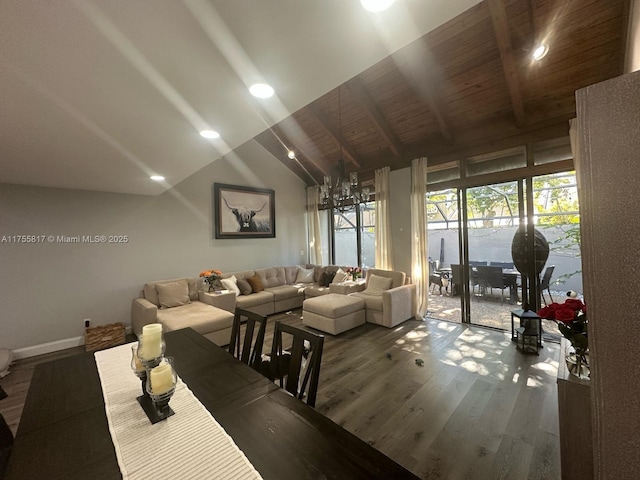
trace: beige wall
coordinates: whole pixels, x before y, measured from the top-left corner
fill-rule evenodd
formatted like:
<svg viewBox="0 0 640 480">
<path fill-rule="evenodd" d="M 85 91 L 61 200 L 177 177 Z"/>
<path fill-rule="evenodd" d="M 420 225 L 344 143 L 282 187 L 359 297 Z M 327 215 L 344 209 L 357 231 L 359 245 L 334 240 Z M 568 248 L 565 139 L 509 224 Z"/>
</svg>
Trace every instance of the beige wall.
<svg viewBox="0 0 640 480">
<path fill-rule="evenodd" d="M 637 298 L 640 285 L 640 237 L 638 233 L 638 212 L 640 208 L 640 192 L 638 188 L 638 165 L 640 140 L 640 72 L 635 72 L 579 90 L 577 94 L 577 114 L 581 154 L 576 169 L 579 179 L 584 294 L 588 308 L 591 369 L 592 423 L 594 435 L 594 461 L 595 479 L 636 479 L 640 470 L 640 456 L 636 453 L 640 447 L 640 413 L 637 333 L 640 317 Z"/>
<path fill-rule="evenodd" d="M 121 244 L 76 244 L 49 242 L 34 244 L 0 243 L 0 298 L 3 312 L 0 318 L 0 348 L 16 349 L 76 337 L 83 334 L 83 319 L 91 318 L 94 325 L 116 322 L 130 323 L 130 303 L 147 280 L 196 275 L 204 268 L 228 270 L 306 263 L 305 184 L 253 141 L 237 149 L 233 157 L 217 160 L 164 194 L 154 197 L 10 185 L 0 185 L 0 238 L 15 235 L 126 235 L 129 242 Z M 270 188 L 275 189 L 276 239 L 215 240 L 213 232 L 212 187 L 214 182 Z"/>
<path fill-rule="evenodd" d="M 410 203 L 411 181 L 411 168 L 404 168 L 406 169 L 397 170 L 390 172 L 390 183 L 391 227 L 392 234 L 394 269 L 404 271 L 407 275 L 411 276 L 411 214 Z"/>
<path fill-rule="evenodd" d="M 631 0 L 630 11 L 630 20 L 625 62 L 625 73 L 628 73 L 640 70 L 640 0 Z"/>
</svg>

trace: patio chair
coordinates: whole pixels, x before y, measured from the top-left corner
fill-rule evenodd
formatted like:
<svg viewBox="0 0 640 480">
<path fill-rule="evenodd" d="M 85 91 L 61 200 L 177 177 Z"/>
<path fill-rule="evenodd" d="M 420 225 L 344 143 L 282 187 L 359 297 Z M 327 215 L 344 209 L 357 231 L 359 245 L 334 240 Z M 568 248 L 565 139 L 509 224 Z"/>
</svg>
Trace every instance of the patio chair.
<svg viewBox="0 0 640 480">
<path fill-rule="evenodd" d="M 488 288 L 490 293 L 492 293 L 493 288 L 497 288 L 501 289 L 501 304 L 504 300 L 504 290 L 510 286 L 505 283 L 502 271 L 502 267 L 496 266 L 477 266 L 478 276 L 478 280 L 481 291 L 486 293 Z"/>
<path fill-rule="evenodd" d="M 555 268 L 555 264 L 551 266 L 547 267 L 542 278 L 540 285 L 540 293 L 545 306 L 548 305 L 544 295 L 544 290 L 546 289 L 549 295 L 550 299 L 550 303 L 553 303 L 553 299 L 550 290 L 550 281 L 553 274 Z"/>
<path fill-rule="evenodd" d="M 436 262 L 430 260 L 429 265 L 429 287 L 433 292 L 432 286 L 439 286 L 439 292 L 442 296 L 442 290 L 444 283 L 441 274 L 437 273 L 436 268 Z"/>
</svg>

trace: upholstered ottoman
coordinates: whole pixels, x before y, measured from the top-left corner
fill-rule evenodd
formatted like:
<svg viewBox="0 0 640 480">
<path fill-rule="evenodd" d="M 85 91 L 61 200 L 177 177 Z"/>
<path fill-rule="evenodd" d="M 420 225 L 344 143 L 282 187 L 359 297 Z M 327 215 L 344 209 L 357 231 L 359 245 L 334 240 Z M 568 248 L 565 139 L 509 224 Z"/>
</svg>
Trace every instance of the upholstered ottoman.
<svg viewBox="0 0 640 480">
<path fill-rule="evenodd" d="M 356 327 L 365 323 L 365 318 L 364 301 L 359 298 L 341 294 L 329 293 L 329 294 L 304 300 L 303 305 L 303 324 L 330 334 L 336 335 Z"/>
</svg>

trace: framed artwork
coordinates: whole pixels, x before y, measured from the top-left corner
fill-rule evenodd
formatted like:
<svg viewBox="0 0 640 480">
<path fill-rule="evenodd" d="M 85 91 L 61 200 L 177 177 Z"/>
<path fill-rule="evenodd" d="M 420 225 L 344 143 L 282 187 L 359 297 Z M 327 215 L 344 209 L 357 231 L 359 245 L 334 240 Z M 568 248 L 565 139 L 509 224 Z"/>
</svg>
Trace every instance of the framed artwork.
<svg viewBox="0 0 640 480">
<path fill-rule="evenodd" d="M 214 183 L 214 207 L 215 239 L 260 238 L 275 238 L 275 195 L 274 190 Z"/>
</svg>

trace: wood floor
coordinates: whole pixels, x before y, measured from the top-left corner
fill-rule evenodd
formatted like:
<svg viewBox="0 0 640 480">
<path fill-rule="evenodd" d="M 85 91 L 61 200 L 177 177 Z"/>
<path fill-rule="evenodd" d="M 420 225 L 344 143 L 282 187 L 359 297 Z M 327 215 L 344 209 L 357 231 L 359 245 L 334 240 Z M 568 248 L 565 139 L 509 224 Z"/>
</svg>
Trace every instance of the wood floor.
<svg viewBox="0 0 640 480">
<path fill-rule="evenodd" d="M 526 356 L 519 353 L 507 335 L 498 331 L 434 320 L 420 321 L 411 320 L 391 329 L 368 324 L 337 336 L 326 335 L 316 409 L 421 477 L 427 479 L 560 479 L 556 377 L 559 344 L 546 343 L 539 356 Z M 15 433 L 34 366 L 39 362 L 82 351 L 72 350 L 20 361 L 12 369 L 12 373 L 0 381 L 9 397 L 0 401 L 0 409 Z M 300 311 L 270 316 L 265 344 L 270 346 L 274 321 L 278 320 L 301 327 Z"/>
</svg>

